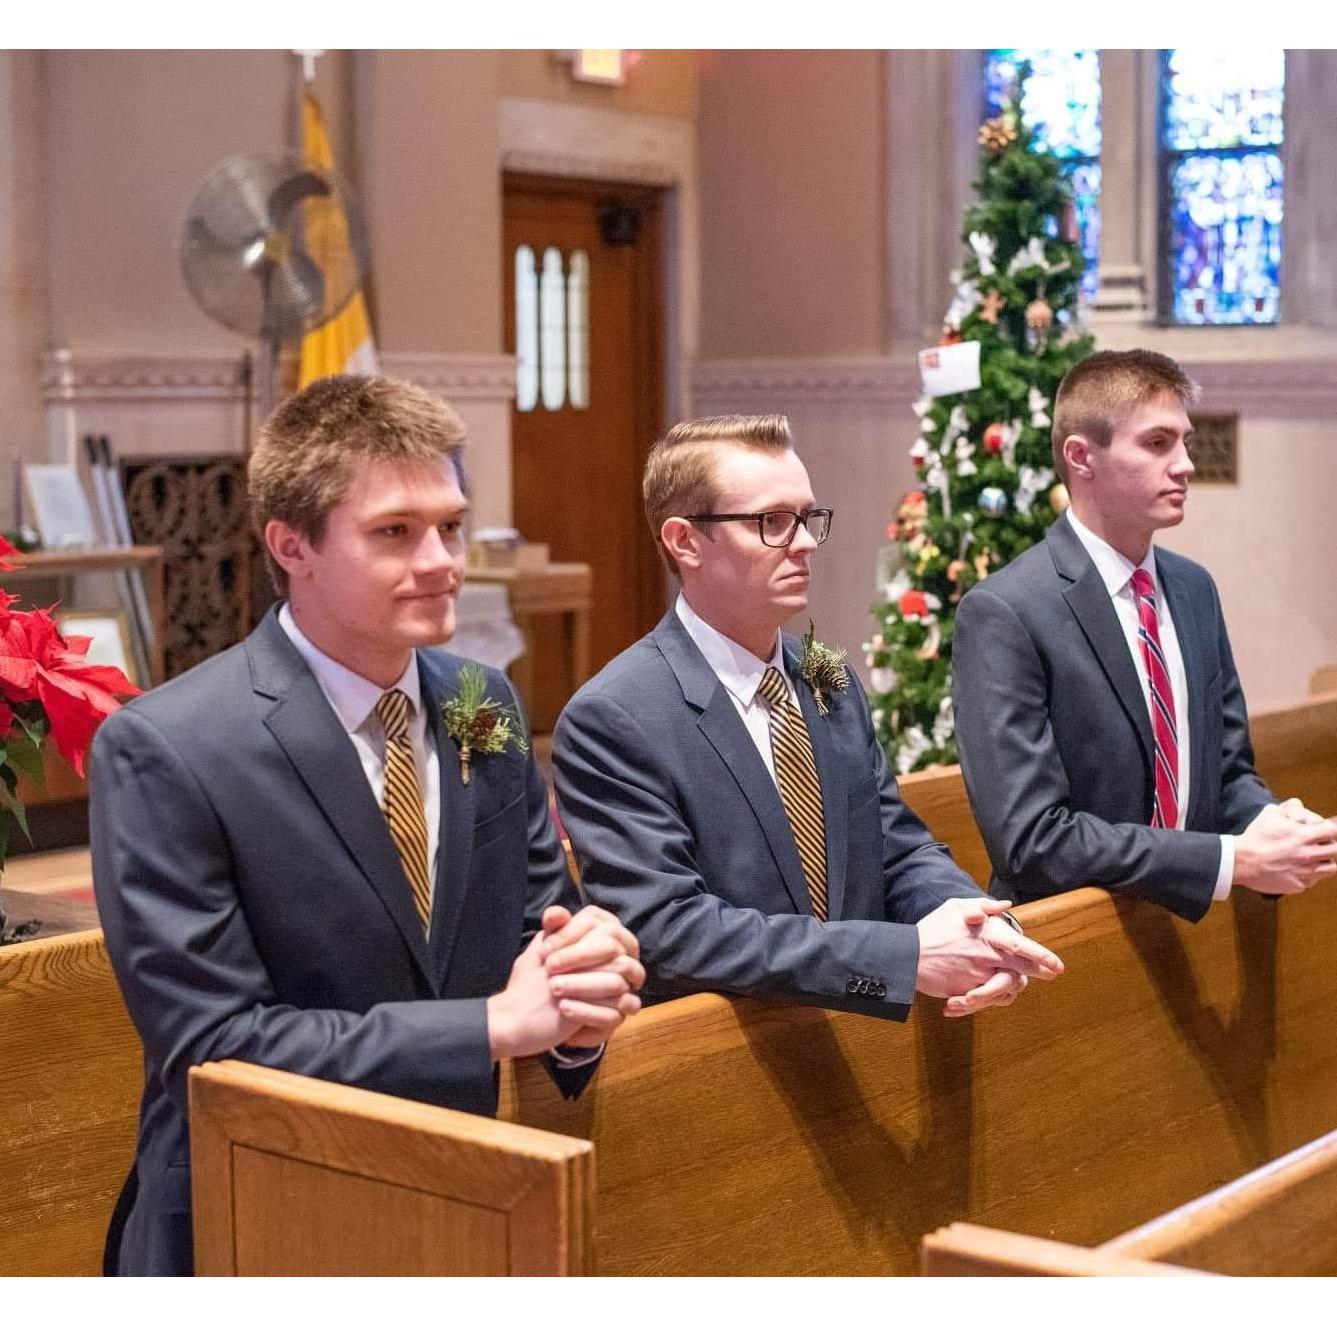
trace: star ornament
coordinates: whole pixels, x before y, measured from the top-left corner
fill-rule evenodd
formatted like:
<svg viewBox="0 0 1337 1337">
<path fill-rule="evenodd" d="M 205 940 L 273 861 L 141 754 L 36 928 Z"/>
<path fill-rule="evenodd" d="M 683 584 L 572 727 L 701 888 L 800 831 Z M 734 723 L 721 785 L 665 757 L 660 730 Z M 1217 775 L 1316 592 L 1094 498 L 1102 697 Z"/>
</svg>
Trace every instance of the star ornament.
<svg viewBox="0 0 1337 1337">
<path fill-rule="evenodd" d="M 1006 299 L 996 291 L 989 291 L 981 301 L 979 314 L 981 319 L 993 325 L 997 325 L 1002 310 L 1006 303 Z"/>
</svg>

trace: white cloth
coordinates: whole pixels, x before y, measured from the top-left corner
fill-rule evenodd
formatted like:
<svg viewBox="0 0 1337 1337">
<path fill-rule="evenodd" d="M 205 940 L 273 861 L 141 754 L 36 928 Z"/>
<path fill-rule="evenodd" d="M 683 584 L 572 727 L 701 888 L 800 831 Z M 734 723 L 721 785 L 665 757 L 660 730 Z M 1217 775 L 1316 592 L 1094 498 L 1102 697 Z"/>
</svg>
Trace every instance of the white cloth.
<svg viewBox="0 0 1337 1337">
<path fill-rule="evenodd" d="M 800 708 L 793 684 L 784 667 L 781 635 L 777 632 L 775 648 L 769 660 L 762 660 L 712 627 L 691 608 L 683 595 L 679 594 L 675 606 L 675 613 L 727 691 L 774 782 L 778 785 L 773 759 L 770 731 L 770 706 L 757 691 L 767 668 L 774 667 L 781 673 L 795 709 Z"/>
<path fill-rule="evenodd" d="M 352 742 L 379 808 L 384 792 L 385 733 L 374 708 L 385 691 L 397 689 L 405 693 L 410 703 L 410 740 L 423 803 L 428 842 L 428 861 L 434 890 L 439 839 L 441 788 L 435 743 L 422 703 L 416 655 L 410 655 L 407 670 L 391 688 L 383 688 L 351 671 L 312 644 L 297 625 L 286 601 L 278 612 L 279 623 L 305 661 Z"/>
<path fill-rule="evenodd" d="M 1110 596 L 1138 676 L 1150 720 L 1152 708 L 1149 681 L 1139 642 L 1139 616 L 1132 584 L 1133 572 L 1143 568 L 1154 582 L 1159 638 L 1169 671 L 1175 704 L 1178 772 L 1177 830 L 1184 830 L 1191 797 L 1191 744 L 1188 713 L 1188 687 L 1184 662 L 1172 615 L 1157 573 L 1154 548 L 1150 546 L 1140 563 L 1133 563 L 1081 522 L 1071 506 L 1067 513 L 1072 529 L 1095 565 Z M 1234 837 L 1224 833 L 1221 838 L 1221 855 L 1213 897 L 1216 901 L 1229 898 L 1234 872 Z"/>
</svg>

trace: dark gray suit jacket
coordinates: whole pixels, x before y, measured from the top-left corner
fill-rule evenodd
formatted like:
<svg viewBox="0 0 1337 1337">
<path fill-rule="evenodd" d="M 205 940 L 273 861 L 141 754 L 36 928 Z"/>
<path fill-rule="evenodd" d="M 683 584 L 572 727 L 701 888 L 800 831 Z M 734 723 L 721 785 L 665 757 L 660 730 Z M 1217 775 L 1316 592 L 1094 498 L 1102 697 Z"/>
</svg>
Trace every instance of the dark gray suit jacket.
<svg viewBox="0 0 1337 1337">
<path fill-rule="evenodd" d="M 968 592 L 957 612 L 953 646 L 953 696 L 960 759 L 970 802 L 993 864 L 993 894 L 1022 902 L 1084 885 L 1136 892 L 1191 920 L 1200 919 L 1210 904 L 1220 860 L 1220 833 L 1239 833 L 1273 797 L 1255 773 L 1244 701 L 1215 586 L 1201 565 L 1157 547 L 1156 566 L 1182 651 L 1188 687 L 1190 781 L 1185 832 L 1154 830 L 1149 825 L 1153 804 L 1153 739 L 1147 706 L 1118 616 L 1097 569 L 1065 517 L 1059 518 L 1040 542 Z"/>
<path fill-rule="evenodd" d="M 514 751 L 474 759 L 469 786 L 462 786 L 457 747 L 441 728 L 439 703 L 454 693 L 462 660 L 440 651 L 419 652 L 419 672 L 441 770 L 441 820 L 431 936 L 423 934 L 393 841 L 347 734 L 272 610 L 248 640 L 121 709 L 99 729 L 93 750 L 90 820 L 95 889 L 109 954 L 147 1057 L 136 1161 L 108 1240 L 108 1271 L 185 1274 L 192 1268 L 186 1073 L 195 1064 L 228 1057 L 486 1115 L 495 1113 L 496 1089 L 487 1036 L 486 997 L 504 987 L 514 960 L 548 904 L 578 905 L 533 758 Z M 586 1084 L 591 1068 L 557 1075 L 569 1094 Z M 503 676 L 489 670 L 490 694 L 506 701 L 512 694 Z"/>
<path fill-rule="evenodd" d="M 796 847 L 777 788 L 727 691 L 672 611 L 653 632 L 623 653 L 575 695 L 557 723 L 553 760 L 559 808 L 579 861 L 585 895 L 615 913 L 638 936 L 649 978 L 643 997 L 649 1001 L 710 989 L 904 1019 L 913 995 L 918 961 L 916 922 L 948 898 L 981 894 L 903 803 L 874 734 L 864 690 L 854 677 L 822 716 L 797 671 L 797 643 L 786 637 L 784 653 L 812 741 L 821 786 L 826 835 L 830 923 L 813 918 Z"/>
</svg>

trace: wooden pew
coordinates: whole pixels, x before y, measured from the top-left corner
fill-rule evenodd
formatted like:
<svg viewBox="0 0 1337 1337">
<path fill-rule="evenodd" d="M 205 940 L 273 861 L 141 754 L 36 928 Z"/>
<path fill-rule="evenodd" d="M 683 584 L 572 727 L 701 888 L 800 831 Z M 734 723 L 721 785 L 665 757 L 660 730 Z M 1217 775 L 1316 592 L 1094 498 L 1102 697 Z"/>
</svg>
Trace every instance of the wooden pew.
<svg viewBox="0 0 1337 1337">
<path fill-rule="evenodd" d="M 289 1276 L 322 1275 L 428 1276 L 567 1275 L 592 1272 L 593 1149 L 587 1142 L 240 1062 L 228 1061 L 192 1069 L 189 1081 L 196 1270 L 201 1275 Z"/>
<path fill-rule="evenodd" d="M 518 1121 L 596 1141 L 601 1166 L 600 1269 L 611 1271 L 913 1271 L 921 1235 L 955 1218 L 1093 1245 L 1221 1184 L 1337 1126 L 1326 955 L 1331 886 L 1274 905 L 1243 894 L 1192 928 L 1151 907 L 1086 890 L 1023 908 L 1021 919 L 1069 962 L 1065 980 L 1032 987 L 1011 1010 L 950 1024 L 921 1004 L 907 1026 L 704 996 L 650 1010 L 623 1029 L 590 1093 L 578 1104 L 555 1101 L 545 1076 L 503 1073 L 503 1112 Z M 132 1155 L 142 1059 L 98 934 L 79 934 L 0 950 L 0 1269 L 26 1273 L 89 1274 L 99 1270 L 104 1225 Z M 1337 697 L 1253 719 L 1260 770 L 1281 796 L 1297 793 L 1320 812 L 1337 812 Z M 988 864 L 955 768 L 903 781 L 903 792 L 978 879 Z M 775 1137 L 775 1149 L 756 1146 L 759 1127 Z M 829 1248 L 807 1221 L 831 1231 Z"/>
<path fill-rule="evenodd" d="M 0 1275 L 97 1275 L 101 1270 L 103 1240 L 113 1204 L 132 1162 L 143 1073 L 141 1045 L 126 1013 L 99 932 L 91 930 L 0 949 Z"/>
<path fill-rule="evenodd" d="M 920 1274 L 932 1277 L 1180 1277 L 1196 1275 L 1190 1270 L 1102 1251 L 964 1223 L 953 1223 L 923 1238 Z"/>
<path fill-rule="evenodd" d="M 1337 1132 L 1332 1132 L 1236 1180 L 1104 1244 L 1101 1250 L 1114 1257 L 1163 1262 L 1236 1276 L 1330 1276 L 1337 1273 Z"/>
</svg>

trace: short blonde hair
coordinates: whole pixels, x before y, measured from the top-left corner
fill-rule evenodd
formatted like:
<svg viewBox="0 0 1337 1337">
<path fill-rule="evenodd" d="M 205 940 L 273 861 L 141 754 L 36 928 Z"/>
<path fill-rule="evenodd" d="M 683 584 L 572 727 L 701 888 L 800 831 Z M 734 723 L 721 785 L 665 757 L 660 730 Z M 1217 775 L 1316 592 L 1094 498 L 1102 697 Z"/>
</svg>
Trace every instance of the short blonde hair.
<svg viewBox="0 0 1337 1337">
<path fill-rule="evenodd" d="M 383 377 L 337 376 L 317 380 L 279 405 L 262 426 L 248 466 L 249 505 L 252 524 L 261 541 L 272 584 L 281 597 L 288 593 L 288 578 L 264 545 L 264 527 L 272 518 L 282 521 L 317 545 L 323 540 L 328 513 L 345 497 L 358 465 L 366 461 L 397 461 L 431 463 L 445 457 L 453 461 L 462 490 L 466 486 L 458 454 L 466 432 L 462 421 L 448 404 L 412 383 Z"/>
<path fill-rule="evenodd" d="M 659 532 L 669 517 L 709 513 L 719 504 L 714 462 L 720 446 L 732 445 L 776 454 L 793 448 L 793 439 L 786 415 L 727 415 L 690 420 L 676 425 L 652 446 L 645 465 L 642 490 L 646 517 L 662 558 L 669 570 L 677 575 L 678 568 L 664 546 Z"/>
<path fill-rule="evenodd" d="M 1120 423 L 1129 411 L 1165 391 L 1175 395 L 1187 410 L 1196 400 L 1199 389 L 1176 362 L 1167 356 L 1144 349 L 1097 352 L 1073 365 L 1062 379 L 1055 398 L 1051 438 L 1054 468 L 1065 484 L 1069 481 L 1062 443 L 1071 435 L 1082 435 L 1102 449 L 1109 446 Z"/>
</svg>

